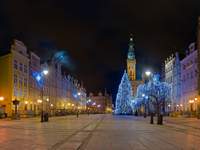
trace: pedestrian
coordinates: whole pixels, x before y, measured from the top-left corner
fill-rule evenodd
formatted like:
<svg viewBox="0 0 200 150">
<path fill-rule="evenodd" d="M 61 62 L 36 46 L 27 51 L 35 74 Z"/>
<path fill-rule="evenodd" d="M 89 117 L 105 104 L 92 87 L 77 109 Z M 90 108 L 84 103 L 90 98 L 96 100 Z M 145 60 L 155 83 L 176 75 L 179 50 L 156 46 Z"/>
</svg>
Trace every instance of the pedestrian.
<svg viewBox="0 0 200 150">
<path fill-rule="evenodd" d="M 77 109 L 77 114 L 76 115 L 78 119 L 79 116 L 79 111 Z"/>
</svg>

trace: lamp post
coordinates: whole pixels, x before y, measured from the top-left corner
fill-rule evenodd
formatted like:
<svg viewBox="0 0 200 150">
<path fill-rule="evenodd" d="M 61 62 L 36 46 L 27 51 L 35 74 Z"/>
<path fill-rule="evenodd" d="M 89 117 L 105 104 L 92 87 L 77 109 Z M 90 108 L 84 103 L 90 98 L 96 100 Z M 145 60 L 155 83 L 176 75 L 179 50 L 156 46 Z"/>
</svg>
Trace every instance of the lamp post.
<svg viewBox="0 0 200 150">
<path fill-rule="evenodd" d="M 45 86 L 43 82 L 42 88 L 42 92 L 41 90 L 42 94 L 41 93 L 42 100 L 41 113 L 41 122 L 44 122 L 44 88 Z M 42 71 L 42 75 L 44 76 L 41 76 L 45 78 L 45 76 L 47 76 L 49 72 L 47 71 L 49 70 L 45 69 Z M 44 80 L 44 79 L 43 78 L 43 80 Z"/>
<path fill-rule="evenodd" d="M 148 96 L 144 94 L 142 94 L 143 99 L 144 103 L 144 118 L 146 118 L 147 112 L 147 104 Z"/>
<path fill-rule="evenodd" d="M 91 99 L 89 99 L 88 101 L 87 99 L 86 106 L 86 107 L 88 115 L 90 114 L 90 107 Z"/>
<path fill-rule="evenodd" d="M 19 105 L 20 101 L 16 99 L 14 101 L 13 99 L 13 104 L 15 107 L 14 119 L 19 119 L 19 117 L 17 113 L 18 113 L 17 106 Z"/>
<path fill-rule="evenodd" d="M 41 89 L 41 100 L 37 102 L 40 103 L 41 103 L 41 122 L 44 122 L 44 110 L 43 109 L 44 105 L 43 107 L 44 103 L 43 105 L 44 101 L 44 80 L 46 79 L 44 79 L 47 74 L 49 73 L 47 69 L 44 69 L 41 73 L 37 73 L 35 74 L 35 78 L 37 82 Z"/>
</svg>

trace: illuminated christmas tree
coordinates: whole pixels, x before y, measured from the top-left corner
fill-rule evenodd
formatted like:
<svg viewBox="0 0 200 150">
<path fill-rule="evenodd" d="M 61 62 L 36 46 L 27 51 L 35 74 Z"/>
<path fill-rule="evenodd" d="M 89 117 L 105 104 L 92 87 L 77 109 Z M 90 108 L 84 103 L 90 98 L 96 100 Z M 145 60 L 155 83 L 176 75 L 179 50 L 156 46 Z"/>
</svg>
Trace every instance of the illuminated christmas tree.
<svg viewBox="0 0 200 150">
<path fill-rule="evenodd" d="M 116 98 L 116 105 L 115 114 L 123 115 L 127 115 L 132 114 L 131 100 L 132 96 L 132 89 L 131 84 L 130 82 L 127 74 L 126 71 L 125 71 L 121 80 L 121 82 L 119 86 L 118 91 Z"/>
</svg>

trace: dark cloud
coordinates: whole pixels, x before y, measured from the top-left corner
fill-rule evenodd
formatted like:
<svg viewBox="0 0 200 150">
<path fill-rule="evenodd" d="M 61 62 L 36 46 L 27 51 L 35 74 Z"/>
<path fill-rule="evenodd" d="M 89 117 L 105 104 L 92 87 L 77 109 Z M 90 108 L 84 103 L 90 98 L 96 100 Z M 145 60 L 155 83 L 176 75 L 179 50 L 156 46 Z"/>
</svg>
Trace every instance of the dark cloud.
<svg viewBox="0 0 200 150">
<path fill-rule="evenodd" d="M 104 89 L 104 87 L 108 87 L 110 91 L 115 91 L 119 82 L 121 74 L 125 68 L 127 50 L 129 34 L 133 32 L 136 48 L 136 53 L 138 69 L 141 73 L 144 67 L 151 67 L 159 71 L 162 62 L 167 56 L 176 51 L 184 51 L 188 44 L 196 39 L 196 28 L 197 18 L 200 13 L 200 1 L 196 0 L 162 0 L 147 1 L 142 0 L 138 1 L 134 0 L 76 0 L 72 1 L 60 0 L 41 0 L 43 1 L 25 0 L 0 0 L 0 32 L 1 48 L 8 47 L 7 45 L 12 38 L 17 38 L 25 42 L 28 48 L 39 54 L 43 59 L 51 56 L 55 52 L 61 49 L 65 49 L 71 58 L 75 63 L 76 69 L 71 73 L 84 82 L 89 91 L 93 90 Z"/>
</svg>

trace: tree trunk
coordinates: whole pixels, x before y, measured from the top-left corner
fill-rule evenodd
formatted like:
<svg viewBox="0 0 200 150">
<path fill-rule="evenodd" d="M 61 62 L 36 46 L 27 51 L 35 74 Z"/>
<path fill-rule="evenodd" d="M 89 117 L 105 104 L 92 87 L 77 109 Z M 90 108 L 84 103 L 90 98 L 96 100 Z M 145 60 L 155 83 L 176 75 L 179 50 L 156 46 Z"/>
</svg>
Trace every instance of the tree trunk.
<svg viewBox="0 0 200 150">
<path fill-rule="evenodd" d="M 156 109 L 157 113 L 156 111 L 157 115 L 157 124 L 160 124 L 161 122 L 160 118 L 161 120 L 160 115 L 160 106 L 157 102 L 156 107 Z"/>
<path fill-rule="evenodd" d="M 150 120 L 150 124 L 154 124 L 154 117 L 153 119 L 154 116 L 152 112 L 151 111 Z"/>
</svg>

